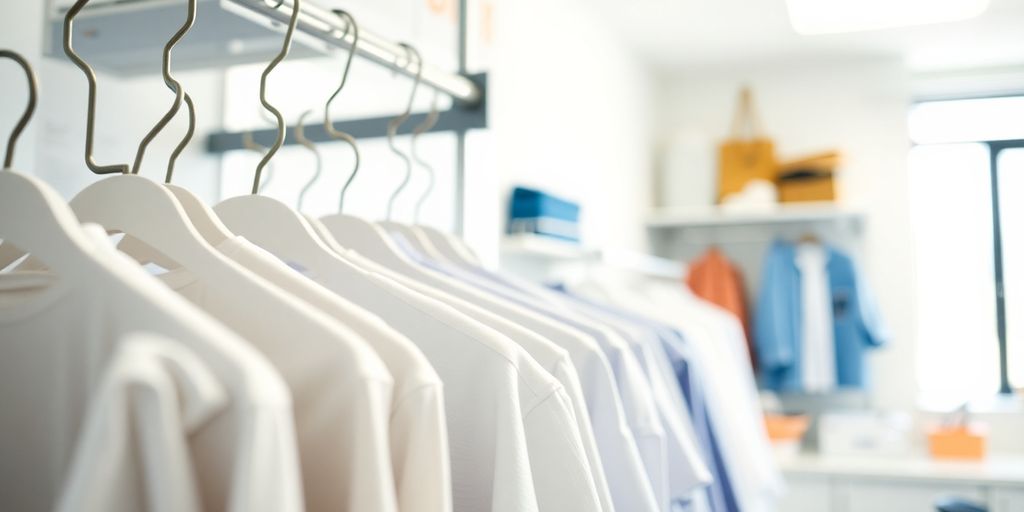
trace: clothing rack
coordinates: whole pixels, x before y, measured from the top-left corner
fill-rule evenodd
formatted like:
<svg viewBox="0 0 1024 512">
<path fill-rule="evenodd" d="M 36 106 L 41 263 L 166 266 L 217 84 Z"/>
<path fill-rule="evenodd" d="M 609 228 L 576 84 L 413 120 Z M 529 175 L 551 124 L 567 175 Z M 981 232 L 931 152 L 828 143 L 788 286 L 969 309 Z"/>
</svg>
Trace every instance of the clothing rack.
<svg viewBox="0 0 1024 512">
<path fill-rule="evenodd" d="M 428 55 L 420 71 L 403 45 L 377 34 L 360 24 L 356 55 L 410 78 L 420 75 L 420 84 L 453 98 L 452 107 L 439 113 L 437 123 L 426 132 L 454 132 L 456 136 L 455 203 L 455 233 L 461 235 L 464 213 L 465 135 L 469 130 L 486 128 L 486 74 L 468 75 L 466 71 L 467 51 L 467 0 L 457 0 L 458 16 L 457 72 L 449 72 L 430 65 Z M 175 69 L 214 69 L 232 65 L 269 62 L 280 46 L 281 34 L 288 23 L 294 3 L 290 0 L 201 0 L 195 29 L 175 49 Z M 164 44 L 148 34 L 171 32 L 180 20 L 182 6 L 164 0 L 115 0 L 88 5 L 77 18 L 75 31 L 79 49 L 89 55 L 97 70 L 123 76 L 151 75 L 159 72 L 150 60 L 141 57 L 151 54 L 152 46 Z M 306 0 L 301 5 L 291 59 L 319 57 L 351 49 L 356 36 L 345 19 L 328 9 Z M 334 127 L 357 138 L 385 137 L 390 116 L 338 121 Z M 208 153 L 218 153 L 245 149 L 243 132 L 222 132 L 209 134 L 206 145 Z M 47 56 L 65 60 L 61 40 L 64 9 L 53 9 L 50 14 Z M 330 141 L 321 121 L 303 125 L 307 140 L 315 142 Z M 253 140 L 267 146 L 277 137 L 277 129 L 252 130 Z M 404 134 L 421 124 L 427 114 L 411 115 L 397 133 Z M 287 126 L 285 145 L 297 144 L 294 134 L 298 127 Z"/>
</svg>

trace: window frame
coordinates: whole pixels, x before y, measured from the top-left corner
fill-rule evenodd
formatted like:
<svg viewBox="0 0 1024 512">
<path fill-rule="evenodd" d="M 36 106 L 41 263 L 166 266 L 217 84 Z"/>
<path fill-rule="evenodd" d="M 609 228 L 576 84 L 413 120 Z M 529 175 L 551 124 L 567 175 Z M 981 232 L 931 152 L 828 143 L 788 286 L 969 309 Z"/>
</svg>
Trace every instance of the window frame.
<svg viewBox="0 0 1024 512">
<path fill-rule="evenodd" d="M 1005 304 L 1004 265 L 1002 241 L 1002 224 L 1000 204 L 999 173 L 999 156 L 1002 151 L 1010 149 L 1024 149 L 1024 138 L 998 141 L 981 141 L 989 148 L 989 168 L 991 185 L 993 226 L 993 246 L 997 332 L 999 348 L 1000 382 L 1000 394 L 1011 395 L 1013 391 L 1009 378 L 1008 357 L 1008 345 Z"/>
<path fill-rule="evenodd" d="M 1024 139 L 1005 139 L 1003 140 L 970 140 L 954 141 L 958 143 L 975 143 L 985 145 L 989 152 L 989 163 L 994 267 L 996 319 L 999 367 L 999 395 L 1012 395 L 1014 392 L 1009 379 L 1007 325 L 1005 301 L 1004 267 L 999 179 L 999 156 L 1003 151 L 1011 149 L 1024 149 Z M 921 98 L 913 102 L 911 107 L 922 104 L 962 100 L 1024 97 L 1024 92 L 1016 94 L 1002 94 L 975 96 Z M 911 142 L 913 146 L 926 146 L 953 143 L 953 140 L 944 142 L 924 143 Z"/>
</svg>

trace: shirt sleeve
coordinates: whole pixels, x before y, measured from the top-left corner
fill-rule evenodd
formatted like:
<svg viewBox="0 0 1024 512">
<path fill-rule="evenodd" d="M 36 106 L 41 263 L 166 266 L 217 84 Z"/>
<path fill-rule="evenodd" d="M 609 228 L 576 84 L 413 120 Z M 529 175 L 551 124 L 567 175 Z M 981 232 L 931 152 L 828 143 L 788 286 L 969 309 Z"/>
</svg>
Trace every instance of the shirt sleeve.
<svg viewBox="0 0 1024 512">
<path fill-rule="evenodd" d="M 570 401 L 564 389 L 558 388 L 525 414 L 524 421 L 531 472 L 533 476 L 539 512 L 591 512 L 602 508 L 571 410 Z"/>
<path fill-rule="evenodd" d="M 92 400 L 76 443 L 71 465 L 65 477 L 56 510 L 63 512 L 127 512 L 135 510 L 162 512 L 199 512 L 201 506 L 187 440 L 188 434 L 222 408 L 227 401 L 226 391 L 199 359 L 182 345 L 149 335 L 132 335 L 121 344 L 105 370 Z"/>
<path fill-rule="evenodd" d="M 392 430 L 391 443 L 391 454 L 398 500 L 398 510 L 405 512 L 448 512 L 452 511 L 451 477 L 446 420 L 444 414 L 443 393 L 440 383 L 433 385 L 423 385 L 399 398 L 390 425 Z"/>
</svg>

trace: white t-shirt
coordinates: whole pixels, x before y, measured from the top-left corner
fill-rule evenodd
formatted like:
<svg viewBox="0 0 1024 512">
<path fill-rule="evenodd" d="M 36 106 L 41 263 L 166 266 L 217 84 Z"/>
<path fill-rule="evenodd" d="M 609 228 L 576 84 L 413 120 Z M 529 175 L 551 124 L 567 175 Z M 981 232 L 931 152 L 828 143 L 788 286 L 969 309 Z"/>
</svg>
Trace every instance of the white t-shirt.
<svg viewBox="0 0 1024 512">
<path fill-rule="evenodd" d="M 229 404 L 187 437 L 203 510 L 297 512 L 304 510 L 290 395 L 279 375 L 251 346 L 158 283 L 129 258 L 113 250 L 101 229 L 97 231 L 96 261 L 82 261 L 81 276 L 72 283 L 43 275 L 33 279 L 19 274 L 0 274 L 0 411 L 0 433 L 0 494 L 10 510 L 52 510 L 69 467 L 89 403 L 124 334 L 141 331 L 157 333 L 179 342 L 198 356 L 228 393 Z"/>
<path fill-rule="evenodd" d="M 672 503 L 692 501 L 696 491 L 711 483 L 712 476 L 706 462 L 700 453 L 688 407 L 668 356 L 656 335 L 629 321 L 618 318 L 590 305 L 565 297 L 562 302 L 597 322 L 603 323 L 612 328 L 628 341 L 648 380 L 663 424 L 666 430 L 669 471 L 669 492 Z"/>
<path fill-rule="evenodd" d="M 74 455 L 55 509 L 62 512 L 96 511 L 111 512 L 132 512 L 142 510 L 154 512 L 201 512 L 196 478 L 188 448 L 188 437 L 228 405 L 228 393 L 208 368 L 183 344 L 153 335 L 140 333 L 123 337 L 102 376 L 88 406 L 88 410 L 76 443 Z"/>
<path fill-rule="evenodd" d="M 801 332 L 802 336 L 801 378 L 804 391 L 812 393 L 833 391 L 837 385 L 837 366 L 835 357 L 835 340 L 833 328 L 833 314 L 831 293 L 826 266 L 828 257 L 823 246 L 815 243 L 802 243 L 796 246 L 795 263 L 800 274 L 801 286 L 802 320 Z"/>
<path fill-rule="evenodd" d="M 494 290 L 491 282 L 485 282 L 478 276 L 460 271 L 459 276 L 478 287 L 473 290 L 474 302 L 485 304 L 524 325 L 540 328 L 538 318 L 556 322 L 596 341 L 610 364 L 625 412 L 625 417 L 632 433 L 644 468 L 643 472 L 661 509 L 668 509 L 670 500 L 666 433 L 661 423 L 650 386 L 627 342 L 613 331 L 565 307 L 532 306 L 538 302 L 538 297 L 524 295 L 521 291 L 512 289 Z"/>
<path fill-rule="evenodd" d="M 512 341 L 452 308 L 383 277 L 363 270 L 340 255 L 320 255 L 321 261 L 287 262 L 289 266 L 307 268 L 314 279 L 329 289 L 343 290 L 345 298 L 379 316 L 391 326 L 414 342 L 444 382 L 446 419 L 448 429 L 454 511 L 530 512 L 540 510 L 530 462 L 528 445 L 540 446 L 574 427 L 563 422 L 570 414 L 562 386 Z M 557 472 L 559 467 L 538 469 Z"/>
<path fill-rule="evenodd" d="M 664 439 L 655 433 L 652 443 L 646 432 L 631 430 L 631 421 L 638 421 L 638 416 L 631 417 L 624 407 L 618 384 L 608 359 L 595 339 L 575 328 L 519 305 L 503 299 L 467 276 L 465 281 L 479 287 L 467 290 L 464 284 L 458 292 L 468 300 L 508 319 L 551 341 L 568 353 L 578 374 L 612 501 L 616 510 L 651 511 L 659 510 L 659 502 L 644 464 L 640 445 L 647 447 L 655 446 L 655 450 L 642 450 L 660 461 L 663 454 L 656 449 Z M 435 273 L 432 284 L 446 285 L 446 276 Z M 664 492 L 656 494 L 664 499 Z"/>
<path fill-rule="evenodd" d="M 182 267 L 156 276 L 165 284 L 244 337 L 273 364 L 292 392 L 306 507 L 309 511 L 355 510 L 393 511 L 398 508 L 390 454 L 389 429 L 393 380 L 383 363 L 366 341 L 326 314 L 290 295 L 230 260 L 216 272 L 204 272 L 204 279 Z"/>
<path fill-rule="evenodd" d="M 225 242 L 217 247 L 222 253 L 294 296 L 341 321 L 368 342 L 387 366 L 395 381 L 389 424 L 392 466 L 397 487 L 398 509 L 402 512 L 445 512 L 451 510 L 451 477 L 442 385 L 440 378 L 425 357 L 409 339 L 396 331 L 376 316 L 352 303 L 289 267 L 271 254 L 239 237 Z"/>
<path fill-rule="evenodd" d="M 613 510 L 606 486 L 599 492 L 594 470 L 596 466 L 601 483 L 606 484 L 598 455 L 590 421 L 578 376 L 566 351 L 540 336 L 511 321 L 490 312 L 484 308 L 408 278 L 387 271 L 393 281 L 425 295 L 446 303 L 513 340 L 528 352 L 540 365 L 560 382 L 565 388 L 576 436 L 572 436 L 559 443 L 547 443 L 543 446 L 529 445 L 531 466 L 540 503 L 552 503 L 548 508 L 555 509 L 554 505 L 560 501 L 581 510 Z M 551 473 L 537 468 L 558 467 L 563 477 L 553 479 Z M 564 478 L 567 471 L 580 476 L 574 478 Z M 572 488 L 573 483 L 582 484 L 579 488 Z M 577 465 L 572 465 L 572 461 L 579 461 Z"/>
</svg>

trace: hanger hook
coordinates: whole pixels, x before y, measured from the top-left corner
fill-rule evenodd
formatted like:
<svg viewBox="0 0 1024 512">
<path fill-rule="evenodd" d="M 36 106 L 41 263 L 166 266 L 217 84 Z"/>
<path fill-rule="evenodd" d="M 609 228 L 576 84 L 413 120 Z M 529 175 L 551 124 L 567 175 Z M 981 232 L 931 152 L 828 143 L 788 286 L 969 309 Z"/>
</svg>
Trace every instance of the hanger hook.
<svg viewBox="0 0 1024 512">
<path fill-rule="evenodd" d="M 431 105 L 431 109 L 423 122 L 416 126 L 413 130 L 413 135 L 410 142 L 412 159 L 421 167 L 425 170 L 428 178 L 427 186 L 415 204 L 413 221 L 414 219 L 414 224 L 418 224 L 422 207 L 428 197 L 431 193 L 435 184 L 434 168 L 418 156 L 417 147 L 417 141 L 420 135 L 430 130 L 438 121 L 440 114 L 437 107 L 438 94 L 436 90 Z"/>
<path fill-rule="evenodd" d="M 412 163 L 409 157 L 395 145 L 394 138 L 398 129 L 410 116 L 414 98 L 422 76 L 422 59 L 418 51 L 408 43 L 400 43 L 409 57 L 408 61 L 411 65 L 414 56 L 416 61 L 417 69 L 413 85 L 405 111 L 400 115 L 389 122 L 387 128 L 387 136 L 388 144 L 393 153 L 400 157 L 405 163 L 406 171 L 403 180 L 389 198 L 387 209 L 386 219 L 391 221 L 394 203 L 398 196 L 407 185 L 411 177 L 411 169 Z"/>
<path fill-rule="evenodd" d="M 188 114 L 188 128 L 185 134 L 170 156 L 165 177 L 165 183 L 170 184 L 172 179 L 176 162 L 178 158 L 194 136 L 196 125 L 195 107 L 190 95 L 186 92 L 184 95 L 184 102 L 186 103 Z"/>
<path fill-rule="evenodd" d="M 353 169 L 340 191 L 338 207 L 339 213 L 343 211 L 344 199 L 347 191 L 359 171 L 361 156 L 355 139 L 349 134 L 336 129 L 331 121 L 330 110 L 331 105 L 346 84 L 351 64 L 356 51 L 359 40 L 359 26 L 349 12 L 339 9 L 331 11 L 346 21 L 346 27 L 342 39 L 346 38 L 351 27 L 353 34 L 353 41 L 344 67 L 339 85 L 327 101 L 324 108 L 324 128 L 328 135 L 333 139 L 345 141 L 353 150 L 355 157 L 355 161 Z"/>
<path fill-rule="evenodd" d="M 304 129 L 304 121 L 308 116 L 313 114 L 313 110 L 307 110 L 300 116 L 295 131 L 296 141 L 314 154 L 316 162 L 316 168 L 315 173 L 300 192 L 297 205 L 300 212 L 302 211 L 306 195 L 320 177 L 322 170 L 322 158 L 320 152 L 313 142 L 306 137 Z"/>
<path fill-rule="evenodd" d="M 176 95 L 171 107 L 149 132 L 145 135 L 139 145 L 131 171 L 132 175 L 139 173 L 146 149 L 152 141 L 166 126 L 177 113 L 182 103 L 184 92 L 180 83 L 170 74 L 170 67 L 171 53 L 174 47 L 188 32 L 194 24 L 196 15 L 196 0 L 188 0 L 188 6 L 186 20 L 176 33 L 168 41 L 164 47 L 161 72 L 166 86 Z"/>
<path fill-rule="evenodd" d="M 265 155 L 267 148 L 261 145 L 255 141 L 252 131 L 247 131 L 242 134 L 242 143 L 244 148 L 260 154 L 261 156 Z M 261 179 L 260 190 L 264 190 L 273 179 L 275 172 L 275 168 L 273 162 L 267 164 L 266 171 Z"/>
<path fill-rule="evenodd" d="M 129 166 L 125 164 L 107 165 L 100 165 L 96 164 L 93 157 L 94 129 L 96 113 L 96 95 L 97 83 L 95 73 L 91 66 L 82 59 L 73 48 L 73 23 L 76 16 L 90 0 L 78 0 L 68 10 L 65 16 L 63 27 L 63 48 L 65 53 L 69 58 L 84 74 L 88 83 L 87 118 L 85 149 L 85 161 L 90 170 L 96 174 L 129 173 Z"/>
<path fill-rule="evenodd" d="M 21 55 L 14 51 L 6 49 L 0 49 L 0 58 L 8 58 L 16 62 L 23 70 L 27 80 L 29 88 L 29 97 L 26 107 L 24 111 L 12 132 L 8 140 L 3 168 L 6 170 L 11 168 L 13 164 L 13 159 L 17 141 L 24 129 L 30 121 L 34 113 L 37 103 L 37 81 L 35 73 L 32 67 L 26 59 Z"/>
<path fill-rule="evenodd" d="M 301 8 L 301 0 L 292 0 L 293 5 L 289 23 L 280 52 L 274 58 L 263 71 L 260 81 L 260 101 L 265 110 L 269 111 L 276 118 L 277 126 L 277 136 L 274 142 L 257 166 L 252 189 L 252 194 L 257 194 L 260 186 L 260 179 L 263 169 L 282 146 L 285 138 L 286 129 L 283 114 L 269 102 L 266 93 L 268 77 L 278 64 L 286 58 L 290 50 L 291 45 Z"/>
</svg>

